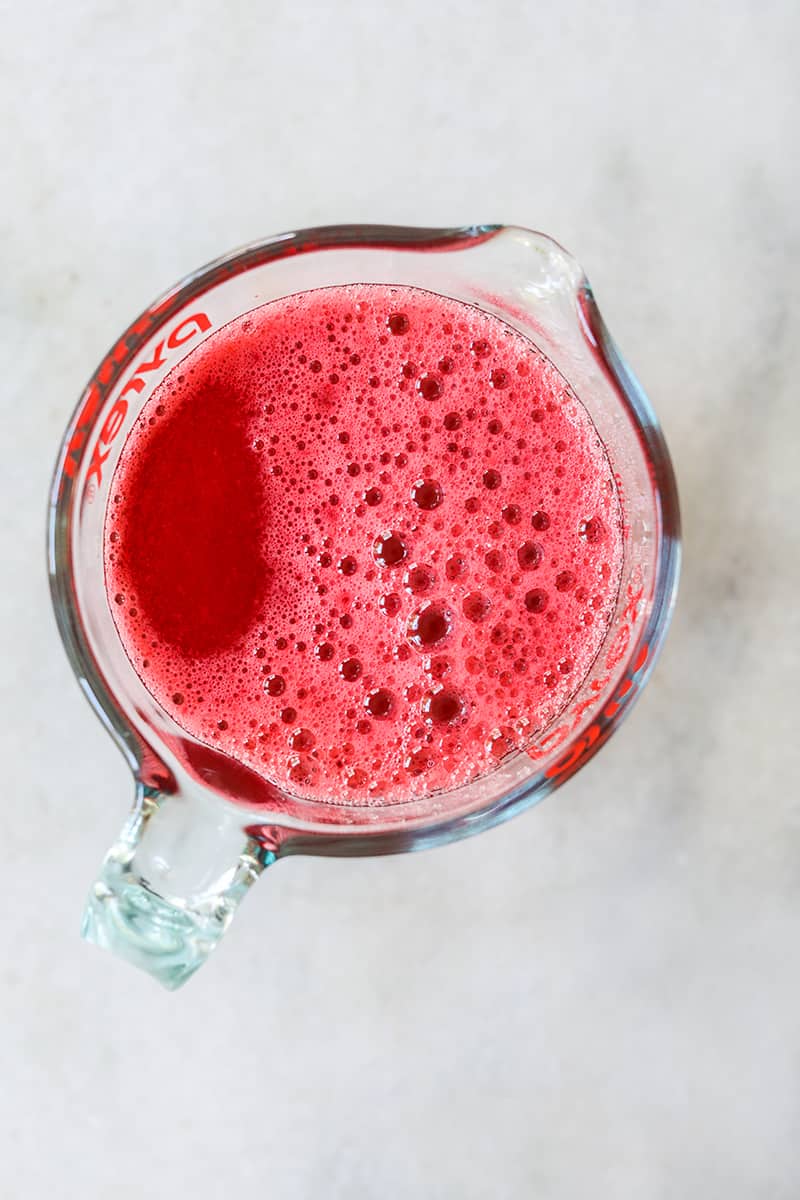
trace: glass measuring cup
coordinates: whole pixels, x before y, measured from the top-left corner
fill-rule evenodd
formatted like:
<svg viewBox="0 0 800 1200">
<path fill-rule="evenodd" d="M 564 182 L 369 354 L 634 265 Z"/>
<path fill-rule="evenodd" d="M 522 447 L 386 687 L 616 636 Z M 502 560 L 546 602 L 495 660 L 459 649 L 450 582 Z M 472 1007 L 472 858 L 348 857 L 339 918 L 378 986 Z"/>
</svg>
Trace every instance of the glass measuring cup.
<svg viewBox="0 0 800 1200">
<path fill-rule="evenodd" d="M 483 226 L 443 230 L 341 226 L 278 235 L 218 260 L 181 282 L 138 318 L 114 345 L 89 382 L 62 443 L 52 489 L 49 526 L 49 569 L 58 625 L 72 665 L 93 707 L 126 756 L 136 781 L 133 811 L 91 891 L 83 924 L 83 936 L 120 954 L 174 988 L 200 966 L 224 932 L 245 892 L 270 863 L 296 853 L 345 854 L 389 853 L 430 846 L 491 827 L 540 799 L 584 764 L 615 729 L 652 668 L 674 604 L 679 558 L 679 515 L 673 474 L 661 433 L 643 394 L 609 338 L 581 268 L 559 245 L 541 234 L 513 227 Z M 295 797 L 185 732 L 159 707 L 124 654 L 106 599 L 101 535 L 110 484 L 129 429 L 155 387 L 203 338 L 258 305 L 299 291 L 355 282 L 414 286 L 478 306 L 525 333 L 554 364 L 584 404 L 606 445 L 624 510 L 624 563 L 615 612 L 592 670 L 562 712 L 526 748 L 503 759 L 492 772 L 452 791 L 375 806 L 328 803 Z"/>
</svg>

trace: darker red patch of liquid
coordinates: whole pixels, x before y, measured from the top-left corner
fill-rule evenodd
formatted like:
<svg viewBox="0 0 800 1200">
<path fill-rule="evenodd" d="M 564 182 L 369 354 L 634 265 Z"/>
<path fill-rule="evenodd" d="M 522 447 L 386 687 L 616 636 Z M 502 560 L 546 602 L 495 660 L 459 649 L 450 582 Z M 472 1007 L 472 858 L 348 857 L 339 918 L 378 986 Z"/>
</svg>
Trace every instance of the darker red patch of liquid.
<svg viewBox="0 0 800 1200">
<path fill-rule="evenodd" d="M 248 631 L 269 587 L 269 578 L 261 551 L 265 501 L 260 465 L 248 441 L 241 401 L 220 383 L 197 392 L 154 431 L 148 456 L 128 473 L 124 483 L 122 563 L 136 587 L 136 602 L 157 636 L 188 656 L 206 656 L 229 647 Z"/>
</svg>

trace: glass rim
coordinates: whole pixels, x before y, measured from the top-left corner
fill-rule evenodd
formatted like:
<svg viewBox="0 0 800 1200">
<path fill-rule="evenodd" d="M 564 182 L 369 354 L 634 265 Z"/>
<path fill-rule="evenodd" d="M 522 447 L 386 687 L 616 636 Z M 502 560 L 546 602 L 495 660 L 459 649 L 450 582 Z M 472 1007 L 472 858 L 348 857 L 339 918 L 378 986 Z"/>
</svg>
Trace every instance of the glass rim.
<svg viewBox="0 0 800 1200">
<path fill-rule="evenodd" d="M 307 228 L 278 234 L 243 245 L 186 275 L 145 309 L 115 342 L 88 381 L 66 427 L 57 458 L 50 491 L 47 528 L 48 569 L 52 601 L 59 631 L 71 666 L 96 714 L 120 746 L 137 778 L 142 767 L 142 741 L 133 731 L 105 679 L 84 631 L 75 587 L 71 535 L 76 494 L 73 480 L 89 446 L 92 423 L 104 400 L 153 334 L 195 298 L 228 279 L 280 258 L 330 249 L 406 250 L 452 252 L 483 244 L 505 232 L 518 231 L 551 244 L 574 267 L 577 316 L 587 342 L 609 376 L 637 436 L 649 470 L 657 515 L 657 546 L 650 611 L 640 631 L 625 652 L 625 667 L 613 698 L 562 741 L 558 758 L 546 771 L 537 771 L 495 802 L 471 812 L 433 814 L 403 823 L 401 803 L 384 806 L 385 822 L 321 827 L 313 821 L 287 821 L 287 827 L 312 830 L 314 853 L 383 853 L 442 842 L 490 827 L 542 798 L 583 766 L 616 730 L 650 675 L 663 643 L 675 603 L 680 563 L 680 515 L 674 471 L 660 426 L 645 394 L 608 332 L 586 277 L 574 258 L 548 235 L 500 223 L 438 228 L 350 224 Z M 299 831 L 292 844 L 299 850 L 311 848 Z"/>
</svg>

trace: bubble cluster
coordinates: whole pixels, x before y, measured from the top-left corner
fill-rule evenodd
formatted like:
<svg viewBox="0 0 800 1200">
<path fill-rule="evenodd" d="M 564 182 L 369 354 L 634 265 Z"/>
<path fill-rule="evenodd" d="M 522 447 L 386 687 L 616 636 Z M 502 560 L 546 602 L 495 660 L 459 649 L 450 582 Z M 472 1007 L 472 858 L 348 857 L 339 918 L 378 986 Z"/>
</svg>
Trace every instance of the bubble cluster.
<svg viewBox="0 0 800 1200">
<path fill-rule="evenodd" d="M 452 789 L 493 768 L 550 724 L 579 687 L 605 636 L 617 596 L 622 552 L 621 505 L 604 448 L 584 408 L 546 358 L 519 333 L 476 308 L 412 289 L 359 285 L 304 293 L 263 306 L 207 338 L 156 390 L 134 425 L 115 476 L 106 517 L 104 551 L 109 606 L 129 658 L 158 703 L 188 732 L 243 763 L 291 794 L 339 804 L 384 804 Z"/>
</svg>

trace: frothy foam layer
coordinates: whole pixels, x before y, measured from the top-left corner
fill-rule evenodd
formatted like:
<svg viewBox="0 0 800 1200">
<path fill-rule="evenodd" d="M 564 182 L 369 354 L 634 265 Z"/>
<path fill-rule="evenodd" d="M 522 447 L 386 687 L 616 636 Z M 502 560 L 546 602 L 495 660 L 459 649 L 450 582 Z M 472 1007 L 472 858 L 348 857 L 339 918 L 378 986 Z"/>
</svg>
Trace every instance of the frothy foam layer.
<svg viewBox="0 0 800 1200">
<path fill-rule="evenodd" d="M 588 414 L 547 359 L 508 325 L 472 307 L 414 289 L 361 285 L 311 291 L 265 305 L 212 335 L 162 382 L 134 424 L 115 474 L 106 517 L 104 548 L 108 601 L 125 650 L 146 687 L 182 728 L 296 795 L 341 803 L 381 803 L 451 789 L 483 774 L 545 727 L 580 686 L 604 638 L 616 599 L 622 559 L 621 507 L 606 453 Z"/>
</svg>

